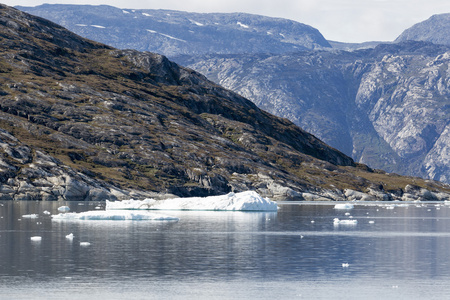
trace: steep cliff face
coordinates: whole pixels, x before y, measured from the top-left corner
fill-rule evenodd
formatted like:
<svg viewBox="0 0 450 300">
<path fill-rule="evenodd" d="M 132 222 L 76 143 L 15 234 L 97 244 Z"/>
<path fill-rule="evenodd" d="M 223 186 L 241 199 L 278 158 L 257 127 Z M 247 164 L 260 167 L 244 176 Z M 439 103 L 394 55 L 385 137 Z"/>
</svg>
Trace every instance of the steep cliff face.
<svg viewBox="0 0 450 300">
<path fill-rule="evenodd" d="M 373 167 L 404 174 L 420 176 L 448 182 L 450 171 L 446 144 L 449 107 L 449 48 L 420 42 L 408 42 L 391 45 L 380 45 L 374 49 L 349 52 L 338 51 L 328 52 L 318 51 L 279 55 L 253 55 L 205 56 L 201 58 L 181 59 L 177 60 L 203 73 L 212 80 L 243 95 L 270 112 L 287 118 L 358 161 Z"/>
<path fill-rule="evenodd" d="M 21 10 L 51 20 L 84 37 L 110 45 L 120 49 L 135 49 L 141 51 L 149 51 L 163 54 L 169 57 L 184 54 L 227 53 L 254 53 L 258 52 L 277 53 L 291 52 L 303 49 L 332 48 L 316 28 L 290 20 L 242 13 L 231 13 L 227 14 L 211 13 L 207 14 L 165 10 L 149 10 L 121 9 L 110 6 L 72 5 L 50 5 L 46 4 L 35 7 L 17 7 Z"/>
<path fill-rule="evenodd" d="M 450 13 L 434 15 L 428 19 L 422 22 L 418 23 L 407 29 L 394 41 L 396 42 L 401 42 L 409 40 L 420 41 L 424 41 L 433 43 L 437 44 L 450 45 Z"/>
</svg>

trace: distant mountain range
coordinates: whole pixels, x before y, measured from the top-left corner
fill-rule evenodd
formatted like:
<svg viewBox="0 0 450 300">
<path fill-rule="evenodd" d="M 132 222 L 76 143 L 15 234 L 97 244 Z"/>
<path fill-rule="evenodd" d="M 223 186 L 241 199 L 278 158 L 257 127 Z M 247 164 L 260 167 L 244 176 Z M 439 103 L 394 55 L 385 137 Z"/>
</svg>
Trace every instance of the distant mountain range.
<svg viewBox="0 0 450 300">
<path fill-rule="evenodd" d="M 194 13 L 166 10 L 153 10 L 121 9 L 104 5 L 99 6 L 81 5 L 45 5 L 34 7 L 16 7 L 21 10 L 51 20 L 84 37 L 122 49 L 134 49 L 159 53 L 170 57 L 184 54 L 193 55 L 211 53 L 223 54 L 228 53 L 281 53 L 313 49 L 332 48 L 325 39 L 318 30 L 310 26 L 289 20 L 242 13 L 223 14 L 215 13 Z"/>
</svg>

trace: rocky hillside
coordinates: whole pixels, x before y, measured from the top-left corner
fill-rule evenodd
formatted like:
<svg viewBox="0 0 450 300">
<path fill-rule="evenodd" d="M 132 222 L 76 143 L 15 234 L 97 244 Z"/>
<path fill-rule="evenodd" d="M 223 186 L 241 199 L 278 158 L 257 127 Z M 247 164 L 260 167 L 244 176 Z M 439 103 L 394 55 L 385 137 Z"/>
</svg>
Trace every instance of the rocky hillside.
<svg viewBox="0 0 450 300">
<path fill-rule="evenodd" d="M 336 200 L 369 199 L 449 199 L 449 187 L 440 183 L 374 171 L 333 149 L 287 120 L 275 117 L 257 108 L 252 102 L 209 81 L 199 74 L 179 66 L 160 55 L 129 50 L 119 50 L 84 39 L 49 21 L 0 5 L 0 139 L 1 143 L 0 166 L 1 199 L 30 200 L 80 200 L 175 195 L 182 196 L 222 194 L 231 191 L 254 190 L 273 199 L 332 199 Z"/>
<path fill-rule="evenodd" d="M 121 9 L 110 6 L 70 5 L 50 5 L 46 4 L 35 7 L 16 7 L 21 10 L 50 20 L 84 37 L 113 46 L 120 49 L 135 49 L 141 51 L 149 51 L 163 54 L 170 57 L 175 55 L 188 54 L 192 55 L 210 53 L 254 53 L 259 52 L 280 53 L 319 48 L 330 48 L 329 44 L 318 30 L 307 25 L 290 20 L 240 13 L 220 14 L 214 13 L 206 14 L 164 10 L 149 10 Z"/>
<path fill-rule="evenodd" d="M 403 32 L 395 41 L 400 42 L 409 40 L 430 42 L 435 44 L 450 45 L 450 12 L 445 14 L 434 15 L 428 19 L 413 26 Z"/>
<path fill-rule="evenodd" d="M 349 52 L 341 51 L 318 51 L 279 55 L 209 55 L 201 57 L 179 58 L 179 62 L 205 74 L 208 78 L 250 99 L 260 107 L 276 115 L 285 117 L 358 161 L 374 168 L 450 182 L 450 139 L 449 135 L 450 93 L 450 48 L 422 42 L 405 42 L 400 44 L 380 45 L 373 49 Z"/>
</svg>

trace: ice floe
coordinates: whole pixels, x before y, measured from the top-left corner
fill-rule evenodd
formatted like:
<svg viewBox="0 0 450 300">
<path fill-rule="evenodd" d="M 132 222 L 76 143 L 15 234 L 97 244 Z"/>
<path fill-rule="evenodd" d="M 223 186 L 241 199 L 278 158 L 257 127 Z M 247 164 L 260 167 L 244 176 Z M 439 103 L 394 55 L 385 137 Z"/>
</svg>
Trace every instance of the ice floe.
<svg viewBox="0 0 450 300">
<path fill-rule="evenodd" d="M 146 211 L 144 212 L 138 212 L 126 210 L 116 210 L 114 211 L 89 211 L 78 213 L 61 213 L 57 215 L 52 215 L 52 220 L 60 221 L 81 220 L 146 220 L 169 221 L 178 221 L 180 218 L 170 216 L 152 213 Z"/>
<path fill-rule="evenodd" d="M 22 218 L 33 219 L 37 218 L 40 216 L 37 214 L 28 214 L 26 215 L 22 215 Z"/>
<path fill-rule="evenodd" d="M 106 209 L 107 211 L 119 209 L 138 210 L 201 210 L 224 211 L 277 211 L 277 206 L 276 202 L 270 200 L 262 197 L 257 193 L 253 191 L 245 191 L 247 192 L 233 193 L 219 196 L 201 197 L 179 198 L 163 200 L 146 199 L 140 200 L 106 201 Z"/>
<path fill-rule="evenodd" d="M 40 236 L 34 236 L 30 237 L 30 240 L 36 242 L 40 242 L 42 239 L 42 237 Z"/>
<path fill-rule="evenodd" d="M 335 225 L 355 225 L 359 222 L 355 219 L 340 220 L 339 218 L 338 218 L 334 218 L 333 223 Z"/>
<path fill-rule="evenodd" d="M 69 240 L 73 240 L 74 236 L 73 233 L 71 233 L 65 236 L 65 238 Z"/>
<path fill-rule="evenodd" d="M 61 212 L 66 212 L 70 211 L 70 208 L 67 206 L 60 206 L 62 207 L 58 207 L 58 211 Z"/>
<path fill-rule="evenodd" d="M 80 246 L 86 247 L 91 245 L 91 243 L 89 242 L 80 242 Z"/>
<path fill-rule="evenodd" d="M 342 204 L 336 204 L 334 207 L 334 209 L 345 210 L 349 210 L 354 208 L 354 205 L 349 203 L 344 203 Z"/>
</svg>

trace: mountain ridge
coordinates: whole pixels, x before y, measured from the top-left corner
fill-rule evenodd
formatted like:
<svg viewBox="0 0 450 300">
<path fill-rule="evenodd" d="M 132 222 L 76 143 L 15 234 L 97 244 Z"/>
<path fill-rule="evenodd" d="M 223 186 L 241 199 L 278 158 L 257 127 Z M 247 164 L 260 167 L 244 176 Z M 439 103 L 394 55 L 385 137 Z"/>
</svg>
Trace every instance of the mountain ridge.
<svg viewBox="0 0 450 300">
<path fill-rule="evenodd" d="M 450 38 L 448 33 L 450 32 L 450 13 L 446 13 L 442 14 L 437 14 L 432 16 L 428 19 L 418 23 L 414 25 L 407 29 L 403 32 L 396 38 L 395 42 L 400 42 L 408 40 L 421 41 L 430 42 L 435 44 L 450 45 Z"/>
<path fill-rule="evenodd" d="M 274 53 L 279 53 L 310 49 L 331 47 L 318 30 L 308 25 L 285 19 L 242 13 L 194 13 L 170 10 L 132 9 L 122 9 L 105 5 L 100 6 L 82 5 L 55 5 L 46 4 L 35 7 L 16 6 L 20 10 L 49 19 L 87 38 L 101 42 L 122 49 L 135 49 L 141 51 L 148 51 L 163 54 L 169 57 L 185 54 L 224 53 L 246 53 L 259 52 L 262 48 L 265 52 Z"/>
</svg>

